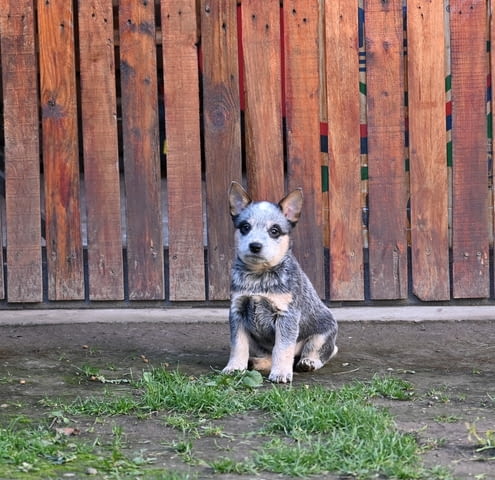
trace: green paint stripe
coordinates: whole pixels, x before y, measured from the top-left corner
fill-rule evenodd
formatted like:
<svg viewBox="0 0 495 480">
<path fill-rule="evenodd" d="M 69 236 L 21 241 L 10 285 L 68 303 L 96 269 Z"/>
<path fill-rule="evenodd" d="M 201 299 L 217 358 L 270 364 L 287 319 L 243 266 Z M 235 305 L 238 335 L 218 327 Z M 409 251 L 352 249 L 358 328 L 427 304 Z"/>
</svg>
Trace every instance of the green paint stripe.
<svg viewBox="0 0 495 480">
<path fill-rule="evenodd" d="M 324 192 L 324 193 L 329 191 L 329 173 L 328 166 L 322 164 L 321 168 L 321 172 L 322 192 Z"/>
</svg>

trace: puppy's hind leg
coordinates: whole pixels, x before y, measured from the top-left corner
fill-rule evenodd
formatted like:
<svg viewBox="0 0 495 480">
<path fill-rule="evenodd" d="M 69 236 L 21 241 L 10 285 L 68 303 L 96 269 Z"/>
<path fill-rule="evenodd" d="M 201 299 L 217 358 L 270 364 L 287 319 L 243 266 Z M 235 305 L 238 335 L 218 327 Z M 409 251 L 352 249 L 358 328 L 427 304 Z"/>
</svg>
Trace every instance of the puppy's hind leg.
<svg viewBox="0 0 495 480">
<path fill-rule="evenodd" d="M 300 359 L 296 365 L 296 370 L 301 371 L 311 371 L 316 370 L 322 367 L 332 358 L 337 354 L 338 348 L 335 344 L 335 336 L 326 332 L 325 334 L 316 334 L 309 337 L 306 341 L 301 352 Z"/>
<path fill-rule="evenodd" d="M 262 372 L 267 373 L 271 370 L 272 364 L 272 359 L 271 355 L 267 354 L 266 356 L 254 356 L 249 358 L 249 368 L 255 370 Z"/>
</svg>

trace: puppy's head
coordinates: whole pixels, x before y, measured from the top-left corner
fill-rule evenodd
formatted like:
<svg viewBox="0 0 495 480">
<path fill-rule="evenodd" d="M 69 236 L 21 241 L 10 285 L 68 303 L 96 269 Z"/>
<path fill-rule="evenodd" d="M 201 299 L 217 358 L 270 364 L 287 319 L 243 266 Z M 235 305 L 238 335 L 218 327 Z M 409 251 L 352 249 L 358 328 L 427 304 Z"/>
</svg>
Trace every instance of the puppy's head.
<svg viewBox="0 0 495 480">
<path fill-rule="evenodd" d="M 262 271 L 270 269 L 278 265 L 290 249 L 290 233 L 299 219 L 301 212 L 303 199 L 301 189 L 296 189 L 285 197 L 277 204 L 265 201 L 253 202 L 250 197 L 240 184 L 232 182 L 229 193 L 230 212 L 236 229 L 235 236 L 237 254 L 241 261 L 245 263 L 248 269 L 255 271 Z"/>
</svg>

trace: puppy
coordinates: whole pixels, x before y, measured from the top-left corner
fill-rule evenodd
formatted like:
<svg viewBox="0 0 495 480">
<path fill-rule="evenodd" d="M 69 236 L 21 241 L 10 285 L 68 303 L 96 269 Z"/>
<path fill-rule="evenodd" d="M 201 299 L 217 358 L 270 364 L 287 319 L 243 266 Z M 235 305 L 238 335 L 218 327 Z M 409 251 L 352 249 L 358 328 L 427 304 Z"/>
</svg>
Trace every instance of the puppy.
<svg viewBox="0 0 495 480">
<path fill-rule="evenodd" d="M 223 371 L 227 373 L 247 369 L 249 360 L 254 369 L 269 372 L 269 381 L 284 383 L 292 382 L 294 362 L 297 371 L 313 371 L 325 365 L 338 351 L 336 344 L 337 324 L 331 312 L 323 303 L 292 253 L 290 235 L 300 216 L 303 200 L 301 189 L 294 190 L 277 204 L 264 201 L 254 203 L 239 183 L 232 182 L 229 193 L 230 212 L 235 226 L 236 256 L 232 271 L 231 286 L 231 302 L 229 318 L 231 339 L 231 349 L 229 361 Z"/>
</svg>

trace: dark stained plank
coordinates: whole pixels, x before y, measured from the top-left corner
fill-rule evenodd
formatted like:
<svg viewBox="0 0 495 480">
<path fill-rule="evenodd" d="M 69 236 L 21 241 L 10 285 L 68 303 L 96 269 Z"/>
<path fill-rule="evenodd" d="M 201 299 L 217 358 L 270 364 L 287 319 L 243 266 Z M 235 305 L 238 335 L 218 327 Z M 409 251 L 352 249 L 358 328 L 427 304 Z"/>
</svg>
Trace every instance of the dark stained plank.
<svg viewBox="0 0 495 480">
<path fill-rule="evenodd" d="M 365 0 L 366 36 L 368 139 L 369 203 L 369 239 L 370 291 L 372 299 L 399 299 L 407 297 L 406 184 L 404 161 L 404 134 L 403 27 L 402 0 Z"/>
<path fill-rule="evenodd" d="M 203 230 L 203 215 L 199 110 L 200 106 L 197 44 L 196 0 L 161 0 L 164 79 L 165 115 L 167 144 L 167 184 L 169 212 L 169 246 L 170 300 L 205 300 L 205 276 Z"/>
<path fill-rule="evenodd" d="M 201 0 L 202 67 L 203 103 L 207 217 L 208 235 L 208 299 L 213 300 L 224 300 L 229 298 L 230 290 L 230 270 L 234 254 L 233 248 L 234 244 L 233 228 L 228 209 L 227 191 L 232 180 L 241 181 L 241 152 L 239 78 L 237 29 L 237 3 L 229 0 Z"/>
<path fill-rule="evenodd" d="M 409 7 L 407 19 L 408 45 L 407 59 L 408 65 L 409 147 L 410 171 L 412 271 L 413 293 L 422 301 L 441 300 L 448 300 L 450 296 L 448 228 L 448 184 L 446 150 L 445 89 L 445 73 L 444 8 L 442 3 L 425 0 L 419 0 Z"/>
<path fill-rule="evenodd" d="M 120 300 L 124 298 L 122 249 L 120 211 L 120 192 L 118 162 L 119 157 L 116 118 L 116 98 L 112 0 L 95 0 L 91 2 L 79 0 L 79 30 L 82 122 L 85 186 L 87 212 L 89 292 L 89 300 Z"/>
<path fill-rule="evenodd" d="M 304 202 L 303 213 L 294 234 L 294 253 L 321 297 L 325 297 L 325 282 L 323 241 L 321 179 L 319 107 L 319 61 L 318 38 L 319 17 L 318 2 L 308 2 L 304 0 L 291 0 L 284 3 L 283 12 L 284 16 L 285 86 L 285 96 L 288 191 L 299 187 L 303 188 Z"/>
<path fill-rule="evenodd" d="M 34 29 L 35 20 L 33 3 L 29 0 L 23 0 L 10 3 L 0 11 L 0 30 L 2 70 L 3 110 L 5 146 L 6 202 L 7 243 L 7 282 L 9 287 L 8 302 L 41 302 L 42 298 L 41 223 L 40 217 L 39 122 L 38 106 L 37 65 Z M 2 255 L 0 255 L 0 283 L 3 283 Z M 0 296 L 4 293 L 3 284 L 0 288 Z M 0 246 L 3 237 L 0 232 Z"/>
<path fill-rule="evenodd" d="M 345 0 L 325 2 L 326 85 L 328 121 L 329 183 L 329 201 L 328 224 L 329 236 L 330 300 L 364 300 L 363 255 L 363 246 L 361 204 L 360 112 L 359 81 L 358 8 L 357 2 Z"/>
<path fill-rule="evenodd" d="M 48 274 L 48 299 L 53 300 L 75 300 L 84 298 L 83 265 L 80 213 L 79 158 L 77 120 L 77 101 L 75 71 L 74 25 L 72 2 L 62 0 L 41 1 L 37 2 L 39 40 L 42 129 L 42 148 L 45 188 L 46 231 Z"/>
<path fill-rule="evenodd" d="M 122 102 L 122 121 L 126 199 L 127 231 L 127 252 L 129 295 L 130 300 L 159 300 L 165 297 L 161 206 L 160 199 L 161 180 L 159 151 L 157 66 L 155 36 L 155 21 L 154 2 L 144 2 L 132 0 L 122 0 L 119 5 L 120 67 Z"/>
<path fill-rule="evenodd" d="M 280 201 L 284 193 L 284 178 L 281 97 L 281 55 L 280 32 L 280 9 L 278 0 L 249 0 L 241 3 L 243 64 L 245 95 L 245 124 L 246 164 L 249 190 L 254 200 Z"/>
<path fill-rule="evenodd" d="M 468 2 L 452 0 L 450 9 L 452 94 L 452 134 L 453 156 L 452 202 L 453 216 L 452 226 L 453 232 L 453 298 L 480 298 L 489 296 L 488 205 L 488 192 L 486 117 L 486 82 L 488 71 L 488 56 L 486 51 L 487 31 L 487 2 L 479 1 Z"/>
</svg>

